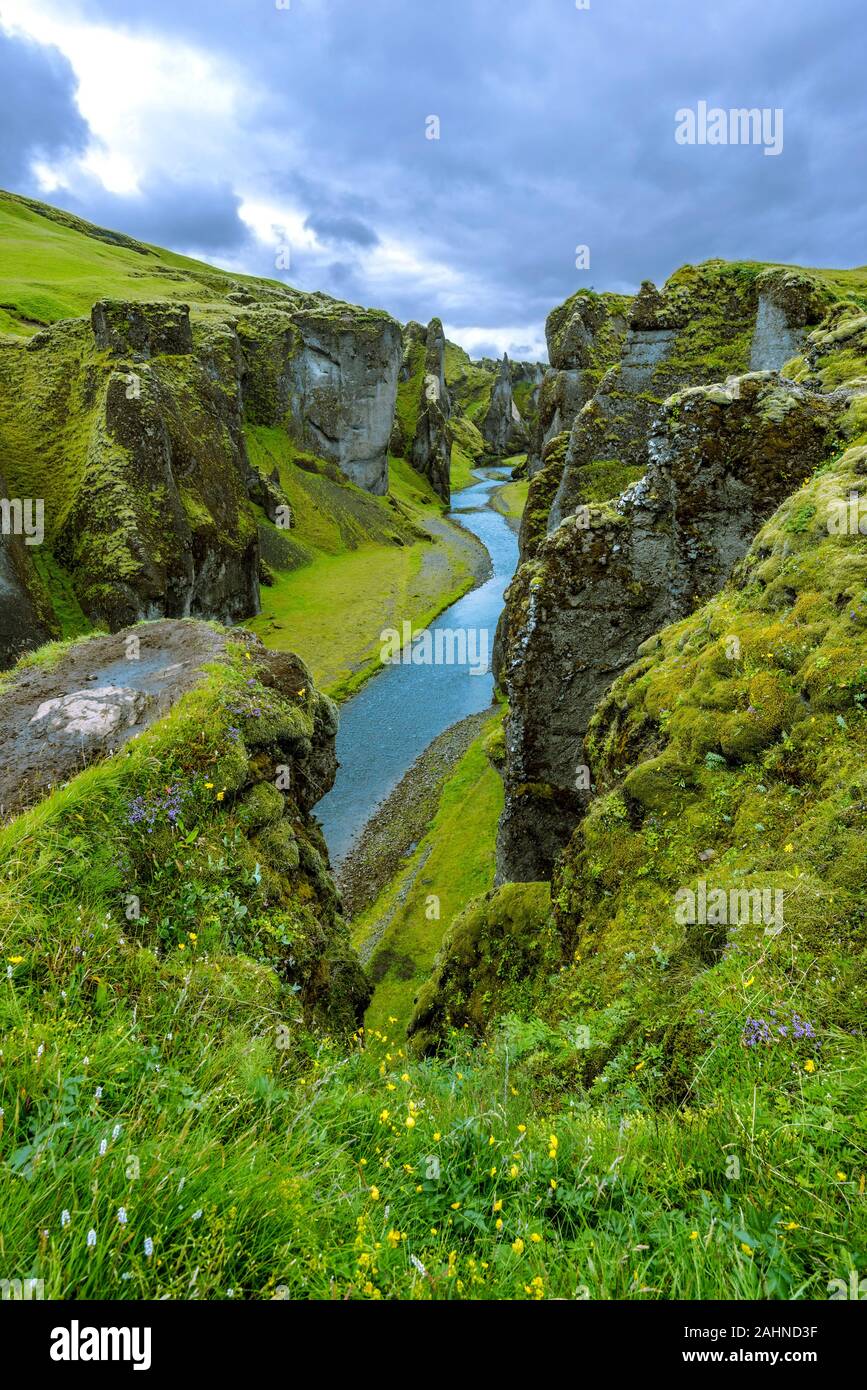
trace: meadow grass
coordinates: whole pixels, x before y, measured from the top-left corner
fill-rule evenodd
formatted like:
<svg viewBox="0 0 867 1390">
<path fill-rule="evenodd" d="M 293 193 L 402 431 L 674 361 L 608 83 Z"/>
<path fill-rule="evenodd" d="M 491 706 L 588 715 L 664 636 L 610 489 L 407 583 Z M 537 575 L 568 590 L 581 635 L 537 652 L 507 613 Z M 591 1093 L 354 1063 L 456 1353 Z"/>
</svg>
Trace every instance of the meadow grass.
<svg viewBox="0 0 867 1390">
<path fill-rule="evenodd" d="M 521 518 L 526 504 L 529 488 L 529 480 L 518 480 L 507 484 L 493 493 L 491 499 L 491 505 L 499 512 L 508 518 L 516 520 Z"/>
<path fill-rule="evenodd" d="M 298 464 L 299 450 L 281 430 L 258 427 L 247 431 L 248 449 L 256 466 L 268 474 L 275 466 L 293 511 L 293 529 L 280 533 L 262 516 L 259 529 L 287 553 L 283 565 L 275 560 L 271 583 L 261 590 L 261 613 L 247 624 L 269 647 L 297 652 L 307 662 L 318 685 L 336 699 L 344 700 L 380 669 L 381 630 L 408 622 L 421 629 L 474 585 L 475 579 L 469 563 L 477 544 L 442 516 L 442 505 L 427 482 L 400 458 L 389 459 L 390 496 L 377 499 L 335 476 L 336 471 L 311 472 L 313 464 L 325 471 L 326 465 L 304 457 Z"/>
<path fill-rule="evenodd" d="M 427 833 L 370 908 L 353 921 L 353 941 L 360 951 L 372 933 L 377 932 L 377 944 L 368 964 L 376 986 L 365 1020 L 368 1028 L 387 1029 L 389 1015 L 404 1029 L 409 1020 L 415 995 L 428 976 L 447 924 L 470 900 L 493 886 L 494 860 L 492 849 L 503 804 L 502 780 L 485 755 L 484 743 L 503 716 L 498 713 L 468 750 L 444 784 L 437 810 Z M 383 921 L 389 925 L 379 936 Z"/>
<path fill-rule="evenodd" d="M 205 788 L 232 781 L 222 705 L 250 676 L 239 654 L 239 671 L 220 671 L 119 755 L 86 771 L 0 832 L 0 1027 L 4 1036 L 0 1072 L 0 1256 L 5 1277 L 44 1279 L 46 1298 L 580 1299 L 827 1298 L 829 1283 L 867 1265 L 864 1043 L 850 1019 L 826 1007 L 847 964 L 842 948 L 800 965 L 796 981 L 783 951 L 758 963 L 733 954 L 698 975 L 690 1024 L 700 1041 L 692 1081 L 677 1104 L 660 1103 L 656 1080 L 661 1045 L 646 1037 L 588 1077 L 572 1026 L 581 1019 L 581 962 L 554 970 L 541 992 L 573 1012 L 502 1016 L 481 1040 L 454 1028 L 436 1058 L 412 1057 L 395 1008 L 346 1038 L 310 1029 L 273 964 L 275 930 L 297 929 L 257 907 L 258 877 L 238 847 L 238 811 Z M 443 793 L 418 894 L 441 893 L 441 921 L 489 876 L 496 775 L 474 744 Z M 191 786 L 182 824 L 161 829 L 158 848 L 128 814 L 132 796 L 185 777 Z M 792 997 L 816 1026 L 812 1038 L 744 1047 L 744 1027 L 781 997 Z M 146 917 L 128 922 L 122 894 L 132 862 L 150 866 Z M 639 961 L 634 966 L 664 1028 L 666 1004 Z"/>
</svg>

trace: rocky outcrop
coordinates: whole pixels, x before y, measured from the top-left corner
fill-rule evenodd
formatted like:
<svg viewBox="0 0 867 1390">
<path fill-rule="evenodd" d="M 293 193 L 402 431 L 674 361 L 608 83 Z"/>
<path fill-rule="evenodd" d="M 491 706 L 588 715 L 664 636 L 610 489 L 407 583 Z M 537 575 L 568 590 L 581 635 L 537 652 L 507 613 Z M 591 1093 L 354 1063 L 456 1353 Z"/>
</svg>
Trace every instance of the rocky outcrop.
<svg viewBox="0 0 867 1390">
<path fill-rule="evenodd" d="M 491 394 L 489 407 L 480 426 L 482 434 L 492 454 L 497 457 L 506 457 L 526 449 L 528 441 L 526 427 L 513 397 L 511 367 L 506 353 L 499 363 Z"/>
<path fill-rule="evenodd" d="M 7 337 L 0 347 L 0 385 L 6 398 L 0 434 L 0 449 L 16 496 L 45 499 L 45 551 L 62 571 L 86 620 L 113 629 L 144 619 L 194 616 L 233 624 L 258 612 L 260 564 L 254 502 L 285 528 L 292 516 L 277 476 L 263 477 L 248 461 L 244 430 L 250 424 L 270 425 L 340 470 L 347 480 L 378 496 L 388 490 L 388 452 L 400 358 L 400 329 L 389 316 L 312 296 L 276 291 L 230 294 L 211 314 L 192 318 L 187 304 L 100 300 L 88 319 L 65 320 L 21 343 Z M 53 629 L 51 591 L 17 546 L 3 558 L 4 583 L 27 595 L 18 604 L 19 615 L 0 636 L 0 664 L 9 665 L 25 646 L 35 646 Z"/>
<path fill-rule="evenodd" d="M 546 322 L 546 337 L 550 367 L 545 374 L 539 390 L 537 415 L 529 442 L 528 469 L 531 478 L 543 467 L 548 446 L 570 428 L 577 413 L 594 392 L 604 372 L 618 358 L 627 325 L 626 317 L 630 302 L 628 297 L 608 294 L 598 295 L 592 291 L 581 291 L 551 312 Z"/>
<path fill-rule="evenodd" d="M 828 296 L 813 278 L 798 271 L 785 268 L 771 268 L 759 275 L 755 283 L 758 299 L 755 324 L 751 345 L 750 370 L 778 370 L 799 352 L 810 329 L 819 323 L 828 308 Z"/>
<path fill-rule="evenodd" d="M 388 491 L 388 447 L 394 412 L 401 352 L 400 327 L 386 314 L 327 301 L 324 296 L 311 296 L 315 303 L 296 303 L 288 292 L 283 301 L 243 303 L 232 323 L 243 352 L 241 386 L 245 417 L 249 422 L 281 427 L 303 448 L 338 466 L 350 481 L 376 496 Z"/>
<path fill-rule="evenodd" d="M 137 906 L 132 928 L 138 947 L 161 951 L 161 919 L 171 920 L 190 882 L 212 883 L 226 843 L 232 844 L 233 902 L 225 922 L 232 949 L 271 967 L 298 999 L 305 1013 L 330 1027 L 353 1028 L 360 1022 L 370 991 L 341 915 L 339 897 L 329 870 L 327 847 L 312 810 L 335 782 L 337 711 L 332 701 L 316 690 L 306 665 L 292 653 L 270 651 L 243 628 L 228 632 L 203 623 L 163 620 L 88 639 L 65 650 L 54 663 L 32 664 L 13 671 L 0 692 L 0 817 L 6 821 L 76 778 L 85 769 L 115 757 L 117 766 L 100 825 L 118 817 L 112 848 Z M 213 933 L 220 919 L 206 916 L 195 931 Z M 100 798 L 103 784 L 96 781 L 90 796 Z"/>
<path fill-rule="evenodd" d="M 549 878 L 555 855 L 569 837 L 589 797 L 593 776 L 584 748 L 584 736 L 593 708 L 615 676 L 631 662 L 643 641 L 717 590 L 749 545 L 761 522 L 827 455 L 843 400 L 825 398 L 767 372 L 730 379 L 725 385 L 689 389 L 668 398 L 647 441 L 649 465 L 645 476 L 615 501 L 578 505 L 539 545 L 511 585 L 495 654 L 497 679 L 511 702 L 506 729 L 506 803 L 498 840 L 499 879 Z"/>
<path fill-rule="evenodd" d="M 447 504 L 450 499 L 450 481 L 452 434 L 450 423 L 452 405 L 446 381 L 446 342 L 441 321 L 435 317 L 427 327 L 411 320 L 403 330 L 402 353 L 398 378 L 397 398 L 389 448 L 392 453 L 407 460 L 417 472 L 428 479 L 437 495 Z"/>
<path fill-rule="evenodd" d="M 451 437 L 449 423 L 451 408 L 445 377 L 445 337 L 440 319 L 433 319 L 428 326 L 425 338 L 422 389 L 418 410 L 415 435 L 411 445 L 410 460 L 414 468 L 429 479 L 434 490 L 446 504 L 450 499 Z"/>
<path fill-rule="evenodd" d="M 799 450 L 798 437 L 787 428 L 802 403 L 796 387 L 749 384 L 751 360 L 779 371 L 801 344 L 808 353 L 820 330 L 809 331 L 833 304 L 833 290 L 817 277 L 795 269 L 713 261 L 676 271 L 661 290 L 645 281 L 633 300 L 582 292 L 554 311 L 546 324 L 552 369 L 543 385 L 538 425 L 530 460 L 532 478 L 521 528 L 521 570 L 508 593 L 494 657 L 512 707 L 507 743 L 506 806 L 500 834 L 500 878 L 544 876 L 583 806 L 581 791 L 558 767 L 583 765 L 581 742 L 592 705 L 641 640 L 719 585 L 781 493 L 741 498 L 743 530 L 705 518 L 718 542 L 703 559 L 700 550 L 682 560 L 693 576 L 685 583 L 673 558 L 646 534 L 636 548 L 632 530 L 647 497 L 665 496 L 648 525 L 662 536 L 681 512 L 681 486 L 675 456 L 659 444 L 673 431 L 670 398 L 687 389 L 743 377 L 743 389 L 725 385 L 703 401 L 728 423 L 755 412 L 760 418 L 754 444 L 744 423 L 736 455 L 738 471 L 749 473 L 749 449 L 768 449 L 768 459 Z M 630 538 L 600 537 L 597 524 L 585 530 L 586 517 L 598 507 L 616 529 L 628 517 Z M 651 600 L 646 565 L 671 566 L 664 591 Z M 726 516 L 732 500 L 719 478 L 706 495 Z M 820 379 L 804 357 L 800 374 L 805 385 L 827 389 L 832 372 Z M 715 458 L 711 434 L 689 446 L 696 457 Z M 808 389 L 806 412 L 823 415 Z M 707 483 L 686 481 L 690 495 Z M 582 614 L 596 614 L 585 631 Z M 779 430 L 771 417 L 782 410 Z M 818 457 L 811 442 L 805 456 Z"/>
<path fill-rule="evenodd" d="M 336 463 L 354 484 L 379 497 L 388 491 L 388 443 L 392 427 L 401 354 L 401 338 L 398 324 L 386 314 L 346 308 L 329 311 L 303 310 L 292 316 L 301 336 L 302 350 L 293 360 L 290 432 L 296 433 L 301 443 L 322 457 Z"/>
<path fill-rule="evenodd" d="M 551 506 L 548 525 L 550 531 L 582 501 L 595 500 L 591 494 L 613 497 L 645 472 L 648 465 L 648 444 L 653 422 L 664 399 L 686 386 L 707 384 L 747 370 L 781 370 L 806 332 L 806 325 L 820 317 L 829 295 L 801 272 L 774 270 L 744 274 L 740 267 L 712 261 L 704 266 L 682 268 L 660 292 L 651 282 L 644 282 L 630 309 L 620 357 L 605 374 L 594 394 L 573 419 L 560 482 Z"/>
</svg>

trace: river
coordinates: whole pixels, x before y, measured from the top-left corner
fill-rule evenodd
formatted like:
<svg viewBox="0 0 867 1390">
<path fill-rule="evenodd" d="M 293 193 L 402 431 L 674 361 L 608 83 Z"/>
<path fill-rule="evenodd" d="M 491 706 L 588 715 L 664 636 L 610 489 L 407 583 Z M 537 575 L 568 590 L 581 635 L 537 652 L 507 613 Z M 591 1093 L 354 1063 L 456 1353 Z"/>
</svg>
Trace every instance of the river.
<svg viewBox="0 0 867 1390">
<path fill-rule="evenodd" d="M 492 576 L 445 610 L 428 630 L 434 656 L 455 656 L 455 649 L 437 632 L 466 633 L 466 661 L 389 664 L 341 708 L 336 750 L 340 766 L 333 789 L 317 805 L 315 814 L 322 823 L 333 864 L 339 865 L 368 820 L 431 741 L 457 721 L 490 705 L 493 691 L 490 656 L 505 589 L 514 574 L 518 557 L 517 537 L 506 519 L 489 505 L 490 495 L 511 476 L 501 468 L 476 469 L 480 481 L 453 495 L 450 516 L 481 539 L 491 557 Z M 485 673 L 476 675 L 479 654 L 489 656 Z"/>
</svg>

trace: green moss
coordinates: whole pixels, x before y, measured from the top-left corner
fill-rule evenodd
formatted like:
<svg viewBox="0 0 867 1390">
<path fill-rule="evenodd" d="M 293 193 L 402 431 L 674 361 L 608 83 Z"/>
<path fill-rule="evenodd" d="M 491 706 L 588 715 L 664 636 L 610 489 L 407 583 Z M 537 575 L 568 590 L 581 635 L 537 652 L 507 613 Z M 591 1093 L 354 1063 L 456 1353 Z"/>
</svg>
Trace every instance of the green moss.
<svg viewBox="0 0 867 1390">
<path fill-rule="evenodd" d="M 625 1084 L 616 1058 L 645 1056 L 665 1034 L 678 1040 L 675 1051 L 654 1054 L 654 1083 L 660 1096 L 674 1094 L 708 1063 L 704 1029 L 695 1029 L 696 999 L 713 995 L 722 1017 L 731 1015 L 730 981 L 752 975 L 773 993 L 818 953 L 843 953 L 863 966 L 867 910 L 862 873 L 864 821 L 856 809 L 863 796 L 863 758 L 867 735 L 867 562 L 855 537 L 828 534 L 829 507 L 858 484 L 865 451 L 854 449 L 820 471 L 766 524 L 729 586 L 692 617 L 662 632 L 634 667 L 617 680 L 592 721 L 585 747 L 600 791 L 564 856 L 554 887 L 558 931 L 579 958 L 560 980 L 550 1018 L 566 1007 L 570 990 L 592 1013 L 616 997 L 622 1001 L 618 1027 L 595 1057 L 586 1056 L 585 1078 L 604 1075 Z M 674 907 L 679 889 L 697 891 L 698 880 L 725 893 L 764 890 L 783 893 L 785 930 L 769 937 L 760 929 L 679 924 Z M 834 1008 L 846 1015 L 847 1000 L 834 990 Z M 656 968 L 651 946 L 666 959 L 665 969 Z"/>
<path fill-rule="evenodd" d="M 447 342 L 445 354 L 445 374 L 447 387 L 451 398 L 458 406 L 457 417 L 463 416 L 478 429 L 489 410 L 494 381 L 494 372 L 473 363 L 466 352 L 453 343 Z M 464 441 L 460 441 L 465 452 L 469 452 Z"/>
<path fill-rule="evenodd" d="M 640 467 L 626 465 L 615 460 L 599 460 L 575 470 L 575 485 L 584 503 L 602 502 L 618 497 L 632 484 L 640 479 L 644 470 Z"/>
<path fill-rule="evenodd" d="M 425 359 L 425 344 L 422 339 L 411 343 L 405 358 L 406 380 L 399 380 L 395 412 L 395 423 L 399 447 L 394 451 L 403 457 L 407 457 L 416 433 L 418 417 L 424 389 Z"/>
<path fill-rule="evenodd" d="M 45 546 L 34 549 L 33 563 L 50 601 L 51 607 L 59 625 L 62 638 L 76 638 L 92 631 L 92 625 L 80 606 L 69 574 Z"/>
<path fill-rule="evenodd" d="M 114 979 L 136 998 L 142 987 L 136 973 L 144 952 L 157 954 L 171 971 L 203 954 L 219 967 L 226 957 L 243 954 L 283 981 L 294 980 L 305 1013 L 337 1028 L 353 1027 L 367 990 L 337 909 L 336 892 L 323 863 L 321 833 L 293 797 L 295 763 L 310 756 L 314 711 L 321 699 L 307 679 L 302 691 L 282 694 L 257 678 L 271 679 L 269 662 L 249 650 L 242 633 L 234 634 L 221 657 L 207 668 L 205 681 L 181 699 L 168 716 L 143 731 L 120 755 L 90 768 L 0 832 L 4 852 L 16 852 L 15 891 L 31 922 L 41 920 L 38 904 L 49 893 L 52 921 L 63 920 L 68 899 L 89 922 L 95 913 L 101 926 L 85 969 L 99 974 L 105 924 L 113 919 Z M 174 823 L 159 812 L 160 800 L 169 785 L 180 792 L 180 815 Z M 134 803 L 157 807 L 154 821 L 143 825 L 129 814 Z M 141 913 L 124 923 L 122 908 L 127 893 L 135 893 Z M 10 878 L 0 899 L 0 918 L 8 924 L 13 882 Z M 281 792 L 273 781 L 278 767 L 290 768 L 287 790 Z M 51 869 L 56 860 L 65 866 L 60 876 Z M 149 971 L 156 984 L 164 967 Z"/>
<path fill-rule="evenodd" d="M 480 1035 L 494 1017 L 527 1004 L 527 982 L 559 964 L 560 952 L 550 915 L 550 887 L 547 883 L 509 884 L 471 903 L 452 923 L 437 955 L 429 981 L 421 988 L 408 1030 L 414 1051 L 423 1055 L 444 1045 L 452 1028 L 468 1028 Z"/>
</svg>

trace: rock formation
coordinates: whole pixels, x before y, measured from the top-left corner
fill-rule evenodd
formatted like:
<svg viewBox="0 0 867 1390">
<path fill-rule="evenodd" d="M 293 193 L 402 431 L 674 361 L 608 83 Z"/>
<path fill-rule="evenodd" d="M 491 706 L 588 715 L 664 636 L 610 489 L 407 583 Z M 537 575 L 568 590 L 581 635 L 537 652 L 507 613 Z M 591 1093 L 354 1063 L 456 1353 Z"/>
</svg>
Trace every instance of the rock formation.
<svg viewBox="0 0 867 1390">
<path fill-rule="evenodd" d="M 521 533 L 521 567 L 508 593 L 495 651 L 496 670 L 510 704 L 506 743 L 506 804 L 498 840 L 499 879 L 545 879 L 588 799 L 583 738 L 591 711 L 609 683 L 647 637 L 719 588 L 765 518 L 825 455 L 851 397 L 829 398 L 768 373 L 747 373 L 753 359 L 779 370 L 797 348 L 815 340 L 810 331 L 833 302 L 828 286 L 802 271 L 711 262 L 678 271 L 660 292 L 647 281 L 632 302 L 582 293 L 548 317 L 548 340 L 553 363 L 577 362 L 545 380 L 549 393 L 577 407 L 567 435 L 564 412 L 551 411 L 544 386 L 536 442 L 549 435 L 530 487 Z"/>
<path fill-rule="evenodd" d="M 507 457 L 527 448 L 527 431 L 513 396 L 511 368 L 508 357 L 505 353 L 499 363 L 492 389 L 489 407 L 479 428 L 492 454 L 497 457 Z"/>
<path fill-rule="evenodd" d="M 332 1027 L 353 1028 L 360 1021 L 370 990 L 343 923 L 324 839 L 311 811 L 335 782 L 337 711 L 333 702 L 316 690 L 306 665 L 294 654 L 270 651 L 243 628 L 227 632 L 203 623 L 161 620 L 84 641 L 67 649 L 53 665 L 37 664 L 14 670 L 0 692 L 0 820 L 10 819 L 89 767 L 117 756 L 117 785 L 126 804 L 125 825 L 137 827 L 146 849 L 128 886 L 141 906 L 140 941 L 156 950 L 159 945 L 159 925 L 148 919 L 149 876 L 160 855 L 179 854 L 178 821 L 197 830 L 182 852 L 199 856 L 202 876 L 223 835 L 231 837 L 233 862 L 246 872 L 245 911 L 238 916 L 239 948 L 260 959 L 264 951 L 276 972 L 293 986 L 305 1011 Z M 264 921 L 281 921 L 286 913 L 293 923 L 292 943 L 256 937 Z"/>
<path fill-rule="evenodd" d="M 417 472 L 428 479 L 437 495 L 447 504 L 450 499 L 450 480 L 452 433 L 450 428 L 451 404 L 445 373 L 446 342 L 441 321 L 435 318 L 426 327 L 414 321 L 409 322 L 403 332 L 403 348 L 398 380 L 398 395 L 390 446 L 395 455 L 406 458 Z"/>
<path fill-rule="evenodd" d="M 388 315 L 262 283 L 249 282 L 207 305 L 110 299 L 97 301 L 88 318 L 67 318 L 24 338 L 5 337 L 0 345 L 0 389 L 5 397 L 0 436 L 4 496 L 44 503 L 45 541 L 30 554 L 13 536 L 4 537 L 0 571 L 6 595 L 16 597 L 15 613 L 5 612 L 0 631 L 0 667 L 60 630 L 51 608 L 50 578 L 56 569 L 82 621 L 115 629 L 142 619 L 195 616 L 232 624 L 258 612 L 260 561 L 254 502 L 283 526 L 291 525 L 291 511 L 275 474 L 266 477 L 250 465 L 245 438 L 246 426 L 263 425 L 282 430 L 295 445 L 338 467 L 347 481 L 379 496 L 388 490 L 388 442 L 393 420 L 401 346 L 399 326 Z"/>
</svg>

